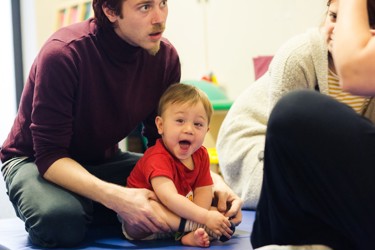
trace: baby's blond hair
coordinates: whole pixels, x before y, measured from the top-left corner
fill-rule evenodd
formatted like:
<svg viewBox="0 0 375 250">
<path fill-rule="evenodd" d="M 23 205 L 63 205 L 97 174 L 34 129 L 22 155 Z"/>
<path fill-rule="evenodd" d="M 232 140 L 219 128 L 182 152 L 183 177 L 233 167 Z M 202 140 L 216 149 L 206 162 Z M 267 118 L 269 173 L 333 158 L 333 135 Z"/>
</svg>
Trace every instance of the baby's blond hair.
<svg viewBox="0 0 375 250">
<path fill-rule="evenodd" d="M 161 116 L 165 110 L 167 105 L 176 103 L 179 104 L 196 104 L 200 102 L 202 103 L 207 115 L 209 125 L 213 112 L 212 105 L 206 93 L 196 87 L 192 85 L 180 83 L 175 83 L 170 86 L 164 93 L 161 98 L 159 102 L 158 111 L 158 115 Z"/>
</svg>

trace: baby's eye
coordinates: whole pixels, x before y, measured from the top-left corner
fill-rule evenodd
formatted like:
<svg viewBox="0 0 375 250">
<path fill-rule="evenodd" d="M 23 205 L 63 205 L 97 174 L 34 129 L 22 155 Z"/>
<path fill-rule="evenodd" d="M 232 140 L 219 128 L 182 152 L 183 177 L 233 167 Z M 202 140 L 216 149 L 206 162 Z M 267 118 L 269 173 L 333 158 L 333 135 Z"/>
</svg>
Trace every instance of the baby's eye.
<svg viewBox="0 0 375 250">
<path fill-rule="evenodd" d="M 199 123 L 195 123 L 193 124 L 197 127 L 203 127 L 203 123 L 201 123 L 197 122 Z"/>
<path fill-rule="evenodd" d="M 183 123 L 185 121 L 182 119 L 176 119 L 176 122 L 179 123 Z"/>
</svg>

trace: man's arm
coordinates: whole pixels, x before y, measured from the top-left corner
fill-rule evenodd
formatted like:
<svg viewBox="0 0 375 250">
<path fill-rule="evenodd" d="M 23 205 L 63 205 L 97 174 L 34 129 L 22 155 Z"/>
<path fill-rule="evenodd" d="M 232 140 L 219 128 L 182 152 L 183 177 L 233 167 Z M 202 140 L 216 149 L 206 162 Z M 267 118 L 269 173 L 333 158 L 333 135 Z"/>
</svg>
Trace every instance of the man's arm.
<svg viewBox="0 0 375 250">
<path fill-rule="evenodd" d="M 127 188 L 101 180 L 90 173 L 78 163 L 70 158 L 61 158 L 53 163 L 44 174 L 44 178 L 73 192 L 98 202 L 118 213 L 122 218 L 130 224 L 140 228 L 141 229 L 146 232 L 153 232 L 168 231 L 169 228 L 165 221 L 162 220 L 159 215 L 154 212 L 150 205 L 149 200 L 157 200 L 157 199 L 154 193 L 146 189 L 135 189 Z"/>
<path fill-rule="evenodd" d="M 375 40 L 372 35 L 369 24 L 366 0 L 340 0 L 337 23 L 335 28 L 335 32 L 333 50 L 333 57 L 343 90 L 348 91 L 354 94 L 363 95 L 371 95 L 375 94 Z"/>
</svg>

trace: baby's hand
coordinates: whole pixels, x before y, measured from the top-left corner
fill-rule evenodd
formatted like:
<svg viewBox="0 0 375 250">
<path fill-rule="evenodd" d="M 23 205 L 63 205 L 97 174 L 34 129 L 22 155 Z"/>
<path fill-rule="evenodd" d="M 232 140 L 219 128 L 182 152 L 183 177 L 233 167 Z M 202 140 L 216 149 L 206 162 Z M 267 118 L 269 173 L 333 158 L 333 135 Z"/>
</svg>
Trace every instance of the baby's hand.
<svg viewBox="0 0 375 250">
<path fill-rule="evenodd" d="M 220 236 L 224 236 L 228 239 L 232 237 L 231 236 L 234 232 L 232 231 L 230 227 L 232 226 L 228 218 L 224 216 L 224 215 L 217 211 L 208 211 L 207 215 L 206 226 L 211 230 L 217 235 Z"/>
</svg>

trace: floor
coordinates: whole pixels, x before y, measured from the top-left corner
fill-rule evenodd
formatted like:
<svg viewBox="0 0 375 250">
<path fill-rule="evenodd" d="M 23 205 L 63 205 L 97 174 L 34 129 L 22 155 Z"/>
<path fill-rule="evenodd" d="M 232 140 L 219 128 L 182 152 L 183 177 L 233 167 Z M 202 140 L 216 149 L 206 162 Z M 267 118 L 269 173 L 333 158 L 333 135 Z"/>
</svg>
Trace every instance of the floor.
<svg viewBox="0 0 375 250">
<path fill-rule="evenodd" d="M 155 250 L 164 249 L 184 250 L 189 249 L 189 250 L 193 249 L 192 247 L 182 246 L 177 242 L 169 240 L 145 241 L 126 241 L 118 232 L 117 228 L 108 229 L 98 228 L 94 230 L 91 230 L 86 241 L 79 246 L 71 249 L 88 249 L 92 250 L 119 249 L 123 250 L 130 249 L 151 249 Z M 17 218 L 13 218 L 9 219 L 0 219 L 0 250 L 13 249 L 43 249 L 34 246 L 29 242 L 27 233 L 24 229 L 23 222 Z M 236 229 L 234 236 L 229 241 L 225 242 L 216 241 L 212 243 L 209 249 L 224 249 L 229 250 L 248 249 L 252 249 L 250 242 L 250 236 L 255 212 L 243 210 L 243 221 Z"/>
</svg>

